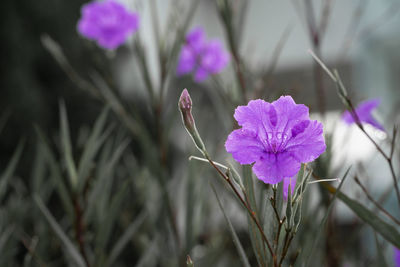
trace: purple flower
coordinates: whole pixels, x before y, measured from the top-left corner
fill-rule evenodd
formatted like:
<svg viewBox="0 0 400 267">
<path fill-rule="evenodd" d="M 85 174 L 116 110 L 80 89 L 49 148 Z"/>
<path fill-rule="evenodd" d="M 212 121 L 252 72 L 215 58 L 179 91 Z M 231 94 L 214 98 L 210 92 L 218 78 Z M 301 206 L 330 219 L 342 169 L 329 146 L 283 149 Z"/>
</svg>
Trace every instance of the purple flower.
<svg viewBox="0 0 400 267">
<path fill-rule="evenodd" d="M 395 265 L 393 266 L 397 267 L 400 267 L 400 249 L 399 249 L 395 247 L 394 250 L 394 261 Z"/>
<path fill-rule="evenodd" d="M 247 106 L 239 106 L 235 111 L 234 117 L 242 128 L 233 131 L 228 137 L 225 146 L 227 152 L 231 153 L 234 159 L 241 164 L 253 164 L 253 171 L 259 179 L 266 183 L 273 184 L 279 183 L 285 178 L 294 177 L 299 170 L 302 163 L 310 162 L 314 160 L 325 151 L 326 147 L 323 135 L 323 128 L 321 123 L 309 118 L 308 108 L 304 105 L 295 103 L 291 96 L 282 96 L 276 101 L 269 103 L 259 99 L 250 101 Z"/>
<path fill-rule="evenodd" d="M 228 53 L 224 51 L 222 43 L 218 40 L 206 41 L 204 31 L 201 27 L 197 27 L 187 34 L 185 44 L 182 48 L 178 61 L 177 72 L 178 75 L 182 75 L 194 72 L 194 77 L 195 81 L 200 82 L 206 80 L 210 74 L 211 75 L 218 73 L 224 69 L 228 63 L 230 58 Z"/>
<path fill-rule="evenodd" d="M 356 113 L 361 123 L 366 123 L 371 125 L 380 130 L 384 131 L 384 130 L 383 126 L 374 119 L 371 113 L 374 109 L 376 109 L 380 102 L 378 99 L 371 99 L 360 103 L 355 110 Z M 355 123 L 355 121 L 353 117 L 349 111 L 345 111 L 342 117 L 343 121 L 347 123 L 347 124 L 351 124 Z"/>
<path fill-rule="evenodd" d="M 291 196 L 294 192 L 294 191 L 296 184 L 296 177 L 292 177 L 290 178 L 284 178 L 283 181 L 283 195 L 284 199 L 287 199 L 289 191 L 289 184 L 290 182 L 291 192 Z"/>
<path fill-rule="evenodd" d="M 130 35 L 137 31 L 139 23 L 139 16 L 135 13 L 130 12 L 121 4 L 113 0 L 107 0 L 103 1 L 94 1 L 83 6 L 81 10 L 82 15 L 78 23 L 78 31 L 84 36 L 89 39 L 96 40 L 99 46 L 111 50 L 115 49 L 126 41 Z"/>
</svg>

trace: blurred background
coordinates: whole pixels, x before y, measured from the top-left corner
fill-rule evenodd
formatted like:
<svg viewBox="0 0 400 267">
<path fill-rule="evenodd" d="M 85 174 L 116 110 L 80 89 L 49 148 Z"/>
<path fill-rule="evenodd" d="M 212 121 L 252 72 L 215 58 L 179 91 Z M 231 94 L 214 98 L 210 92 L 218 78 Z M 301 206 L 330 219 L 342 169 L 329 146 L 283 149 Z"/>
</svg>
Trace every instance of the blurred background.
<svg viewBox="0 0 400 267">
<path fill-rule="evenodd" d="M 78 162 L 104 107 L 114 105 L 83 90 L 45 47 L 48 36 L 56 43 L 76 73 L 85 80 L 93 80 L 93 72 L 101 76 L 134 118 L 140 121 L 150 139 L 144 142 L 140 134 L 132 135 L 123 118 L 110 107 L 103 128 L 107 141 L 101 142 L 88 176 L 104 182 L 90 198 L 95 211 L 85 217 L 86 247 L 88 262 L 97 257 L 93 266 L 133 266 L 174 266 L 174 260 L 161 260 L 163 253 L 174 253 L 170 246 L 174 230 L 178 232 L 183 257 L 190 253 L 200 266 L 235 266 L 236 253 L 215 200 L 206 199 L 212 194 L 207 179 L 216 175 L 200 163 L 187 161 L 188 157 L 196 152 L 181 123 L 176 103 L 182 88 L 188 88 L 192 96 L 198 127 L 212 154 L 223 162 L 230 158 L 224 152 L 223 144 L 232 127 L 233 106 L 221 111 L 216 85 L 228 92 L 235 87 L 235 69 L 232 58 L 228 68 L 215 79 L 210 79 L 203 83 L 195 83 L 189 76 L 169 78 L 162 119 L 166 131 L 165 172 L 159 174 L 150 162 L 156 158 L 154 145 L 157 139 L 157 126 L 147 92 L 147 85 L 141 74 L 140 57 L 134 52 L 135 36 L 125 45 L 114 51 L 105 51 L 78 34 L 77 25 L 81 8 L 87 1 L 5 0 L 0 11 L 2 24 L 0 106 L 0 171 L 4 174 L 22 141 L 23 149 L 10 179 L 0 197 L 0 230 L 1 266 L 75 266 L 61 250 L 62 245 L 49 228 L 32 200 L 34 193 L 39 196 L 71 239 L 79 229 L 73 219 L 70 223 L 60 207 L 84 214 L 88 210 L 76 211 L 79 206 L 72 198 L 73 206 L 64 203 L 58 182 L 53 179 L 57 172 L 66 181 L 69 174 L 63 155 L 63 136 L 60 124 L 60 105 L 65 107 L 73 150 L 72 157 Z M 346 126 L 339 119 L 344 109 L 333 82 L 315 63 L 307 50 L 312 49 L 330 67 L 338 69 L 354 103 L 373 97 L 382 101 L 375 115 L 390 134 L 393 124 L 399 124 L 400 92 L 398 86 L 400 79 L 400 2 L 396 0 L 304 0 L 253 0 L 249 1 L 232 1 L 233 11 L 238 15 L 235 26 L 239 37 L 238 50 L 246 70 L 245 75 L 251 92 L 259 90 L 264 99 L 272 101 L 284 94 L 291 94 L 296 102 L 307 104 L 313 116 L 323 119 L 331 138 L 332 157 L 324 173 L 329 178 L 340 177 L 348 166 L 354 164 L 353 171 L 367 173 L 365 182 L 377 197 L 391 184 L 389 172 L 374 148 L 358 129 Z M 350 210 L 339 204 L 335 210 L 330 231 L 337 232 L 330 245 L 327 240 L 314 266 L 374 266 L 372 258 L 360 256 L 367 251 L 376 251 L 372 236 L 358 235 L 346 245 L 339 245 L 360 224 Z M 161 84 L 157 42 L 152 29 L 153 16 L 150 1 L 124 0 L 124 4 L 141 15 L 139 34 L 146 57 L 150 78 L 156 90 Z M 209 37 L 220 39 L 229 48 L 223 24 L 215 0 L 201 0 L 187 29 L 201 24 Z M 161 30 L 168 36 L 174 32 L 173 21 L 190 9 L 188 1 L 156 0 L 156 8 Z M 240 239 L 250 247 L 250 242 L 246 236 L 245 216 L 233 215 L 232 220 L 237 227 Z M 105 237 L 96 237 L 113 206 L 120 208 Z M 111 264 L 109 253 L 128 227 L 132 232 Z M 238 209 L 229 196 L 223 196 L 228 214 L 236 214 Z M 349 180 L 343 191 L 354 196 L 361 196 L 357 186 Z M 172 208 L 161 206 L 164 186 L 171 198 Z M 162 219 L 168 211 L 175 214 L 177 229 Z M 370 128 L 371 134 L 381 142 L 387 141 L 385 133 Z M 114 197 L 127 180 L 129 184 L 119 203 Z M 134 218 L 152 222 L 130 229 Z M 385 204 L 389 209 L 395 208 L 394 193 Z M 106 199 L 102 200 L 102 188 L 109 186 Z M 88 181 L 86 188 L 90 192 L 96 185 Z M 355 256 L 345 248 L 355 245 Z M 310 203 L 318 204 L 322 197 L 315 197 Z M 166 176 L 165 181 L 158 181 L 154 176 Z M 391 258 L 391 250 L 385 249 L 386 257 Z M 98 239 L 95 248 L 91 248 L 91 241 Z M 318 33 L 313 32 L 312 25 L 322 30 Z M 66 194 L 73 196 L 67 185 Z M 109 182 L 101 173 L 108 173 Z M 363 239 L 370 240 L 361 247 Z M 158 228 L 164 235 L 153 231 Z"/>
</svg>

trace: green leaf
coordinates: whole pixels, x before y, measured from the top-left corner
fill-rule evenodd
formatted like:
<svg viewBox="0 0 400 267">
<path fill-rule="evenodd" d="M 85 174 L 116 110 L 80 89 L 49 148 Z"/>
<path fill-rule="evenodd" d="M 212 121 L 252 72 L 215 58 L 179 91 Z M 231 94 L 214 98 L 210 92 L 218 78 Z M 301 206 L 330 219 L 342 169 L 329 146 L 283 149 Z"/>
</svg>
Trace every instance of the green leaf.
<svg viewBox="0 0 400 267">
<path fill-rule="evenodd" d="M 344 194 L 339 191 L 337 197 L 343 202 L 361 219 L 368 224 L 378 233 L 384 238 L 395 246 L 400 248 L 400 234 L 394 226 L 384 221 L 375 214 L 377 213 L 372 212 L 364 206 L 357 201 L 350 198 Z"/>
<path fill-rule="evenodd" d="M 0 251 L 4 251 L 5 250 L 7 241 L 9 240 L 13 233 L 15 229 L 15 226 L 14 225 L 7 227 L 5 230 L 1 229 L 0 234 Z"/>
<path fill-rule="evenodd" d="M 108 108 L 105 108 L 100 115 L 96 121 L 90 136 L 85 145 L 85 147 L 79 162 L 78 175 L 78 191 L 82 190 L 85 183 L 90 173 L 90 170 L 92 166 L 91 164 L 98 151 L 104 142 L 111 131 L 110 127 L 107 132 L 102 135 L 101 134 L 105 125 L 108 113 Z"/>
<path fill-rule="evenodd" d="M 276 208 L 278 212 L 279 216 L 283 216 L 281 214 L 283 206 L 283 182 L 280 182 L 277 187 L 276 202 Z"/>
<path fill-rule="evenodd" d="M 61 140 L 63 151 L 63 155 L 66 165 L 72 189 L 75 190 L 77 189 L 78 181 L 78 176 L 76 167 L 73 159 L 70 134 L 67 115 L 65 106 L 64 102 L 60 102 L 60 122 L 61 136 Z"/>
<path fill-rule="evenodd" d="M 8 163 L 7 167 L 0 177 L 0 201 L 2 200 L 6 191 L 7 184 L 9 180 L 13 175 L 18 163 L 22 153 L 25 141 L 20 141 L 11 159 Z"/>
<path fill-rule="evenodd" d="M 157 245 L 160 243 L 160 242 L 158 234 L 152 241 L 151 243 L 145 252 L 146 253 L 143 253 L 141 257 L 135 266 L 136 267 L 156 266 L 156 261 L 159 253 Z"/>
<path fill-rule="evenodd" d="M 51 177 L 57 189 L 60 198 L 63 204 L 64 208 L 70 217 L 73 218 L 74 214 L 74 210 L 70 196 L 61 172 L 60 166 L 59 166 L 55 156 L 52 151 L 42 131 L 37 127 L 35 127 L 37 134 L 42 145 L 43 154 L 46 159 L 50 169 Z"/>
<path fill-rule="evenodd" d="M 106 267 L 107 266 L 112 266 L 115 261 L 122 252 L 123 250 L 131 239 L 132 237 L 137 231 L 144 221 L 147 215 L 146 212 L 142 212 L 142 213 L 138 215 L 135 219 L 128 227 L 115 244 L 111 251 L 110 255 L 108 259 Z"/>
<path fill-rule="evenodd" d="M 194 214 L 194 210 L 196 206 L 196 199 L 195 188 L 196 190 L 195 181 L 195 173 L 193 164 L 189 164 L 188 169 L 187 179 L 186 192 L 186 204 L 185 227 L 186 232 L 185 235 L 185 241 L 186 251 L 190 251 L 193 246 L 195 238 L 193 231 L 194 231 L 194 225 L 193 220 Z"/>
<path fill-rule="evenodd" d="M 287 200 L 286 211 L 286 216 L 287 228 L 289 229 L 291 228 L 293 224 L 292 217 L 292 200 L 291 187 L 291 183 L 289 182 L 288 192 L 289 192 L 287 196 L 288 196 Z M 293 179 L 295 178 L 290 178 Z"/>
<path fill-rule="evenodd" d="M 219 198 L 215 188 L 212 184 L 210 184 L 215 195 L 219 206 L 228 224 L 231 234 L 233 238 L 234 244 L 238 252 L 243 265 L 243 266 L 248 267 L 250 267 L 251 266 L 248 261 L 246 254 L 240 241 L 231 222 L 228 217 Z"/>
<path fill-rule="evenodd" d="M 368 209 L 357 201 L 350 198 L 346 195 L 344 193 L 338 192 L 337 197 L 345 204 L 362 220 L 369 225 L 378 233 L 384 238 L 395 246 L 400 248 L 400 234 L 393 225 L 390 224 L 380 218 L 373 212 Z M 336 194 L 337 190 L 329 184 L 325 182 L 321 184 L 332 194 Z"/>
<path fill-rule="evenodd" d="M 351 167 L 349 167 L 345 173 L 333 197 L 323 218 L 317 230 L 316 236 L 313 242 L 312 248 L 308 252 L 307 251 L 308 255 L 306 258 L 305 264 L 302 266 L 309 266 L 309 262 L 318 243 L 320 236 L 328 218 L 331 210 L 332 210 L 334 202 L 336 198 L 340 193 L 341 195 L 340 190 L 349 172 Z"/>
<path fill-rule="evenodd" d="M 108 242 L 114 226 L 118 219 L 118 216 L 122 205 L 128 192 L 128 185 L 130 182 L 130 180 L 126 180 L 121 186 L 119 190 L 111 200 L 111 204 L 104 209 L 107 211 L 106 215 L 102 219 L 102 220 L 99 224 L 98 234 L 96 240 L 96 247 L 101 253 L 105 249 Z"/>
<path fill-rule="evenodd" d="M 89 193 L 88 204 L 84 217 L 85 221 L 93 220 L 93 213 L 97 210 L 101 214 L 98 219 L 105 217 L 102 215 L 107 214 L 107 206 L 106 206 L 109 202 L 109 197 L 113 175 L 113 172 L 117 163 L 118 163 L 125 150 L 129 146 L 130 140 L 126 139 L 118 145 L 118 146 L 113 152 L 111 149 L 111 143 L 107 142 L 104 148 L 102 158 L 100 161 L 99 167 L 97 175 L 97 180 L 93 188 Z"/>
<path fill-rule="evenodd" d="M 252 219 L 249 213 L 246 212 L 248 223 L 249 232 L 251 241 L 255 254 L 260 266 L 262 266 L 266 261 L 265 247 L 263 239 L 259 230 L 256 224 Z M 243 165 L 243 180 L 245 191 L 246 201 L 251 208 L 255 212 L 254 216 L 260 221 L 259 214 L 255 198 L 254 186 L 253 181 L 251 166 L 247 165 Z"/>
<path fill-rule="evenodd" d="M 1 134 L 11 114 L 12 113 L 8 110 L 6 110 L 0 118 L 0 134 Z"/>
<path fill-rule="evenodd" d="M 386 267 L 388 266 L 386 261 L 384 255 L 382 247 L 384 247 L 379 242 L 376 232 L 374 232 L 375 244 L 376 244 L 377 256 L 377 263 L 382 267 Z"/>
<path fill-rule="evenodd" d="M 75 262 L 76 266 L 82 267 L 86 267 L 84 260 L 72 242 L 67 236 L 64 232 L 61 227 L 56 221 L 54 217 L 51 214 L 42 201 L 39 196 L 35 195 L 34 194 L 34 199 L 36 203 L 40 210 L 43 214 L 53 230 L 62 242 L 67 252 Z"/>
</svg>

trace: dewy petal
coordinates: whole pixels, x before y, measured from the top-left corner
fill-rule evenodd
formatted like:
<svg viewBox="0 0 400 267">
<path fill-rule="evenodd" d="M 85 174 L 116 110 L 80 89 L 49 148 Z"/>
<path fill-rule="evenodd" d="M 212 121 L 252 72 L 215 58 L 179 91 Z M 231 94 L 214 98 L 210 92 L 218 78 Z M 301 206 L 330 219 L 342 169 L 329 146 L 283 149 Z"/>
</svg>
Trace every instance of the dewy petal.
<svg viewBox="0 0 400 267">
<path fill-rule="evenodd" d="M 286 146 L 285 151 L 291 152 L 294 157 L 299 161 L 303 163 L 306 163 L 314 160 L 318 157 L 325 151 L 326 147 L 323 135 L 323 127 L 321 123 L 315 120 L 309 122 L 307 127 L 300 133 L 295 136 L 290 138 Z"/>
<path fill-rule="evenodd" d="M 302 104 L 296 104 L 291 96 L 281 96 L 280 98 L 272 103 L 276 111 L 278 120 L 276 124 L 275 131 L 288 134 L 288 131 L 296 124 L 303 120 L 309 120 L 309 114 L 308 107 Z"/>
<path fill-rule="evenodd" d="M 273 103 L 269 103 L 259 99 L 250 101 L 247 106 L 240 106 L 236 108 L 234 116 L 238 123 L 242 128 L 231 133 L 226 143 L 226 150 L 233 155 L 234 159 L 243 164 L 249 164 L 254 163 L 253 167 L 253 171 L 259 179 L 266 183 L 275 184 L 288 177 L 294 177 L 299 170 L 302 163 L 310 162 L 315 159 L 325 151 L 326 147 L 323 135 L 322 124 L 316 121 L 310 121 L 308 113 L 308 108 L 304 105 L 296 104 L 290 96 L 283 96 Z"/>
<path fill-rule="evenodd" d="M 278 153 L 278 154 L 264 152 L 261 158 L 254 164 L 253 168 L 253 172 L 256 174 L 257 178 L 268 184 L 275 184 L 280 182 L 286 177 L 293 177 L 299 170 L 301 166 L 300 162 L 289 152 Z"/>
<path fill-rule="evenodd" d="M 288 195 L 289 185 L 290 182 L 291 191 L 291 195 L 293 195 L 295 189 L 296 183 L 296 177 L 292 177 L 290 178 L 284 178 L 283 181 L 283 193 L 284 199 L 287 199 Z"/>
<path fill-rule="evenodd" d="M 258 133 L 261 138 L 266 136 L 267 132 L 271 132 L 271 126 L 268 114 L 269 110 L 270 110 L 271 104 L 260 99 L 255 100 L 251 100 L 247 106 L 240 106 L 235 109 L 234 117 L 240 126 L 242 126 L 244 129 L 248 129 Z"/>
<path fill-rule="evenodd" d="M 233 131 L 228 137 L 225 143 L 225 147 L 227 152 L 232 154 L 233 158 L 241 164 L 250 164 L 258 160 L 263 156 L 263 152 L 264 148 L 262 143 L 258 139 L 256 133 L 252 131 L 244 129 L 239 129 Z"/>
</svg>

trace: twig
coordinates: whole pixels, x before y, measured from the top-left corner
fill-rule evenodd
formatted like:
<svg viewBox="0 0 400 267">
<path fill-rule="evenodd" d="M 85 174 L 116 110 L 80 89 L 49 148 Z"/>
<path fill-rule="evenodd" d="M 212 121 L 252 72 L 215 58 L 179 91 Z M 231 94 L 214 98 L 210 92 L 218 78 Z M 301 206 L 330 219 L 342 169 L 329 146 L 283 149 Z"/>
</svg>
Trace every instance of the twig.
<svg viewBox="0 0 400 267">
<path fill-rule="evenodd" d="M 74 202 L 75 220 L 75 237 L 78 243 L 81 254 L 85 262 L 87 267 L 91 267 L 85 250 L 84 237 L 84 224 L 82 214 L 82 210 L 78 200 L 75 196 Z"/>
<path fill-rule="evenodd" d="M 284 219 L 278 221 L 278 230 L 275 241 L 275 252 L 276 256 L 278 254 L 279 242 L 280 233 L 282 228 L 282 226 L 284 223 L 286 219 L 286 217 L 282 218 Z"/>
<path fill-rule="evenodd" d="M 230 50 L 231 54 L 232 55 L 236 73 L 236 77 L 238 81 L 241 91 L 242 99 L 243 103 L 247 103 L 246 87 L 246 83 L 245 78 L 243 72 L 243 64 L 239 55 L 238 50 L 237 44 L 238 40 L 236 40 L 233 26 L 232 17 L 231 11 L 232 12 L 230 4 L 227 0 L 222 5 L 224 7 L 218 7 L 220 15 L 224 25 L 225 32 L 227 37 Z"/>
<path fill-rule="evenodd" d="M 358 6 L 357 6 L 353 12 L 352 18 L 350 23 L 349 24 L 344 38 L 341 46 L 340 47 L 340 54 L 339 58 L 342 62 L 345 58 L 350 49 L 353 42 L 356 36 L 356 32 L 359 25 L 362 17 L 364 14 L 369 2 L 369 0 L 359 0 Z"/>
<path fill-rule="evenodd" d="M 22 236 L 21 237 L 21 241 L 23 245 L 27 250 L 31 256 L 35 259 L 37 263 L 40 267 L 44 267 L 46 266 L 43 261 L 39 258 L 35 250 L 36 244 L 38 243 L 35 243 L 33 249 L 29 241 L 27 240 Z"/>
<path fill-rule="evenodd" d="M 394 184 L 398 202 L 400 209 L 400 192 L 396 175 L 393 166 L 393 153 L 395 141 L 395 135 L 392 141 L 391 155 L 390 153 L 389 157 L 375 141 L 365 130 L 356 112 L 353 104 L 351 100 L 347 94 L 347 90 L 342 82 L 338 73 L 335 69 L 334 73 L 335 75 L 333 76 L 332 72 L 328 69 L 324 63 L 320 60 L 318 56 L 313 53 L 311 54 L 319 65 L 326 71 L 329 76 L 330 76 L 337 86 L 339 91 L 339 95 L 345 103 L 349 111 L 355 122 L 358 127 L 364 134 L 373 144 L 376 148 L 378 152 L 382 155 L 387 162 L 389 166 Z"/>
<path fill-rule="evenodd" d="M 209 157 L 207 154 L 206 156 L 209 162 L 219 174 L 229 185 L 242 204 L 244 205 L 248 212 L 250 216 L 257 226 L 261 234 L 262 238 L 267 245 L 268 249 L 270 253 L 273 258 L 277 258 L 273 251 L 271 246 L 261 226 L 258 220 L 255 216 L 255 214 L 252 210 L 248 205 L 236 188 L 229 177 L 224 174 L 214 163 Z M 276 266 L 275 262 L 273 266 Z"/>
<path fill-rule="evenodd" d="M 354 178 L 355 181 L 360 187 L 370 201 L 381 211 L 397 224 L 400 225 L 400 221 L 398 220 L 393 216 L 385 209 L 376 201 L 375 201 L 364 186 L 358 178 L 356 175 Z"/>
<path fill-rule="evenodd" d="M 305 11 L 307 19 L 308 25 L 309 36 L 314 50 L 318 57 L 321 57 L 321 46 L 320 46 L 322 39 L 321 29 L 317 25 L 315 17 L 313 5 L 312 0 L 305 0 Z M 326 105 L 325 100 L 325 91 L 322 73 L 322 71 L 315 62 L 313 65 L 314 71 L 314 79 L 315 87 L 317 98 L 318 109 L 322 116 L 324 116 L 325 112 Z M 329 6 L 324 11 L 329 13 Z M 328 23 L 326 22 L 321 24 L 322 27 Z"/>
<path fill-rule="evenodd" d="M 294 237 L 294 233 L 293 235 L 291 232 L 289 233 L 290 237 L 287 241 L 286 245 L 283 250 L 280 261 L 279 262 L 279 266 L 281 266 L 283 262 L 284 258 L 285 258 L 288 251 L 291 243 Z"/>
</svg>

